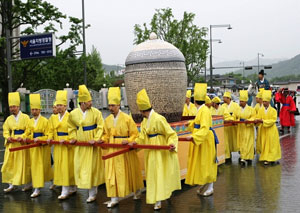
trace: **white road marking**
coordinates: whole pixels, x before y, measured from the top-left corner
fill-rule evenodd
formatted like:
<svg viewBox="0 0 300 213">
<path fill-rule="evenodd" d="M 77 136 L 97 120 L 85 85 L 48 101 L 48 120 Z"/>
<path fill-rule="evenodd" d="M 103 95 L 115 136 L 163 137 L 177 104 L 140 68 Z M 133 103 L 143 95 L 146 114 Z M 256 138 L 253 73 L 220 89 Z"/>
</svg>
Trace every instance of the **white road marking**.
<svg viewBox="0 0 300 213">
<path fill-rule="evenodd" d="M 290 135 L 292 134 L 290 133 L 288 134 L 286 134 L 279 137 L 279 139 L 281 139 Z"/>
</svg>

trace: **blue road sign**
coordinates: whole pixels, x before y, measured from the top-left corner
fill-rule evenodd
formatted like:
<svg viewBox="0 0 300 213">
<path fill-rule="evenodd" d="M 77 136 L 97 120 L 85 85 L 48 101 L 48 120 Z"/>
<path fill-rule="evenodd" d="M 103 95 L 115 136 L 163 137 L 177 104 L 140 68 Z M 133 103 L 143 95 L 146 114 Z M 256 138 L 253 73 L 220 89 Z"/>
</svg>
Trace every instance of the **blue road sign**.
<svg viewBox="0 0 300 213">
<path fill-rule="evenodd" d="M 37 58 L 52 57 L 56 56 L 56 52 L 55 39 L 54 33 L 47 33 L 43 34 L 39 34 L 26 36 L 21 36 L 20 39 L 20 53 L 21 59 L 32 59 Z"/>
</svg>

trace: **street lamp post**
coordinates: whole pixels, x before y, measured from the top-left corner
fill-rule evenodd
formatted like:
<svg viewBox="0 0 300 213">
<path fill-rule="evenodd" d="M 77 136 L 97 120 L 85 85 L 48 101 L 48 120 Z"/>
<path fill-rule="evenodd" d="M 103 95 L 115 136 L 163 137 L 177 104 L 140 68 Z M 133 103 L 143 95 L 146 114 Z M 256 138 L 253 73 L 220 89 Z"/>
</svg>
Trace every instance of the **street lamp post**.
<svg viewBox="0 0 300 213">
<path fill-rule="evenodd" d="M 211 43 L 214 42 L 222 43 L 222 40 L 220 39 L 209 39 L 211 40 L 207 40 L 210 44 L 211 47 Z M 207 79 L 206 72 L 206 64 L 207 66 L 206 62 L 205 60 L 205 84 Z"/>
<path fill-rule="evenodd" d="M 85 35 L 85 13 L 84 4 L 84 0 L 82 0 L 82 20 L 83 36 L 83 53 L 84 61 L 83 59 L 84 67 L 84 84 L 87 85 L 87 72 L 86 67 L 87 69 L 86 64 L 86 50 Z"/>
<path fill-rule="evenodd" d="M 265 56 L 261 53 L 258 53 L 258 73 L 259 71 L 259 58 L 260 56 L 263 57 Z"/>
<path fill-rule="evenodd" d="M 212 81 L 213 76 L 213 72 L 212 57 L 212 40 L 213 42 L 212 37 L 212 28 L 223 28 L 225 27 L 230 30 L 231 29 L 232 29 L 230 24 L 227 24 L 223 25 L 210 25 L 210 87 L 212 91 L 213 87 L 213 79 Z"/>
</svg>

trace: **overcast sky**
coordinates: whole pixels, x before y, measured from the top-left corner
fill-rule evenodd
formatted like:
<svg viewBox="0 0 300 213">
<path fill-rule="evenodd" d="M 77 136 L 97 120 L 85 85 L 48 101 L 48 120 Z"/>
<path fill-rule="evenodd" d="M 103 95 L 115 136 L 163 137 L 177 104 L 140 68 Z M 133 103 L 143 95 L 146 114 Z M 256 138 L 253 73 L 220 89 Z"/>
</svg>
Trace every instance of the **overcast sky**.
<svg viewBox="0 0 300 213">
<path fill-rule="evenodd" d="M 173 9 L 173 13 L 177 19 L 181 19 L 185 10 L 196 14 L 194 23 L 201 27 L 209 27 L 209 25 L 222 24 L 231 24 L 233 30 L 228 30 L 225 28 L 217 28 L 213 29 L 213 39 L 221 39 L 223 44 L 213 43 L 213 50 L 214 62 L 237 60 L 246 61 L 256 58 L 258 52 L 263 53 L 266 58 L 290 58 L 300 53 L 300 0 L 205 0 L 153 0 L 149 1 L 141 0 L 121 0 L 117 1 L 111 0 L 85 0 L 86 23 L 92 25 L 86 32 L 87 49 L 89 52 L 93 44 L 100 52 L 103 63 L 110 64 L 124 64 L 128 53 L 132 50 L 134 36 L 132 27 L 136 24 L 149 23 L 156 9 L 169 7 Z M 57 7 L 64 13 L 81 18 L 81 0 L 47 0 Z"/>
</svg>

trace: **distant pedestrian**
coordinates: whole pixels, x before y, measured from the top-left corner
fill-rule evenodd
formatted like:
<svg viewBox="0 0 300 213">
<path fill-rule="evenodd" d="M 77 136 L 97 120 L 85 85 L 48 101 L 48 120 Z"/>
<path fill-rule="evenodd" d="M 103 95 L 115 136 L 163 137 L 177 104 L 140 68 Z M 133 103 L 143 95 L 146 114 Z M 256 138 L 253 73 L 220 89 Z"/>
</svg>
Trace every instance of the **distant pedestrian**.
<svg viewBox="0 0 300 213">
<path fill-rule="evenodd" d="M 256 83 L 256 86 L 258 89 L 263 88 L 266 90 L 269 90 L 270 88 L 269 82 L 266 80 L 264 76 L 265 76 L 264 70 L 260 70 L 259 74 L 258 75 L 258 79 Z"/>
<path fill-rule="evenodd" d="M 282 135 L 284 132 L 284 127 L 287 127 L 288 131 L 289 134 L 290 132 L 290 126 L 295 126 L 295 121 L 294 114 L 292 114 L 296 111 L 296 107 L 294 101 L 292 97 L 288 95 L 289 93 L 289 92 L 288 88 L 283 88 L 279 89 L 275 96 L 276 97 L 276 101 L 281 103 L 282 105 L 282 107 L 280 111 L 280 119 L 281 129 L 280 131 Z"/>
</svg>

